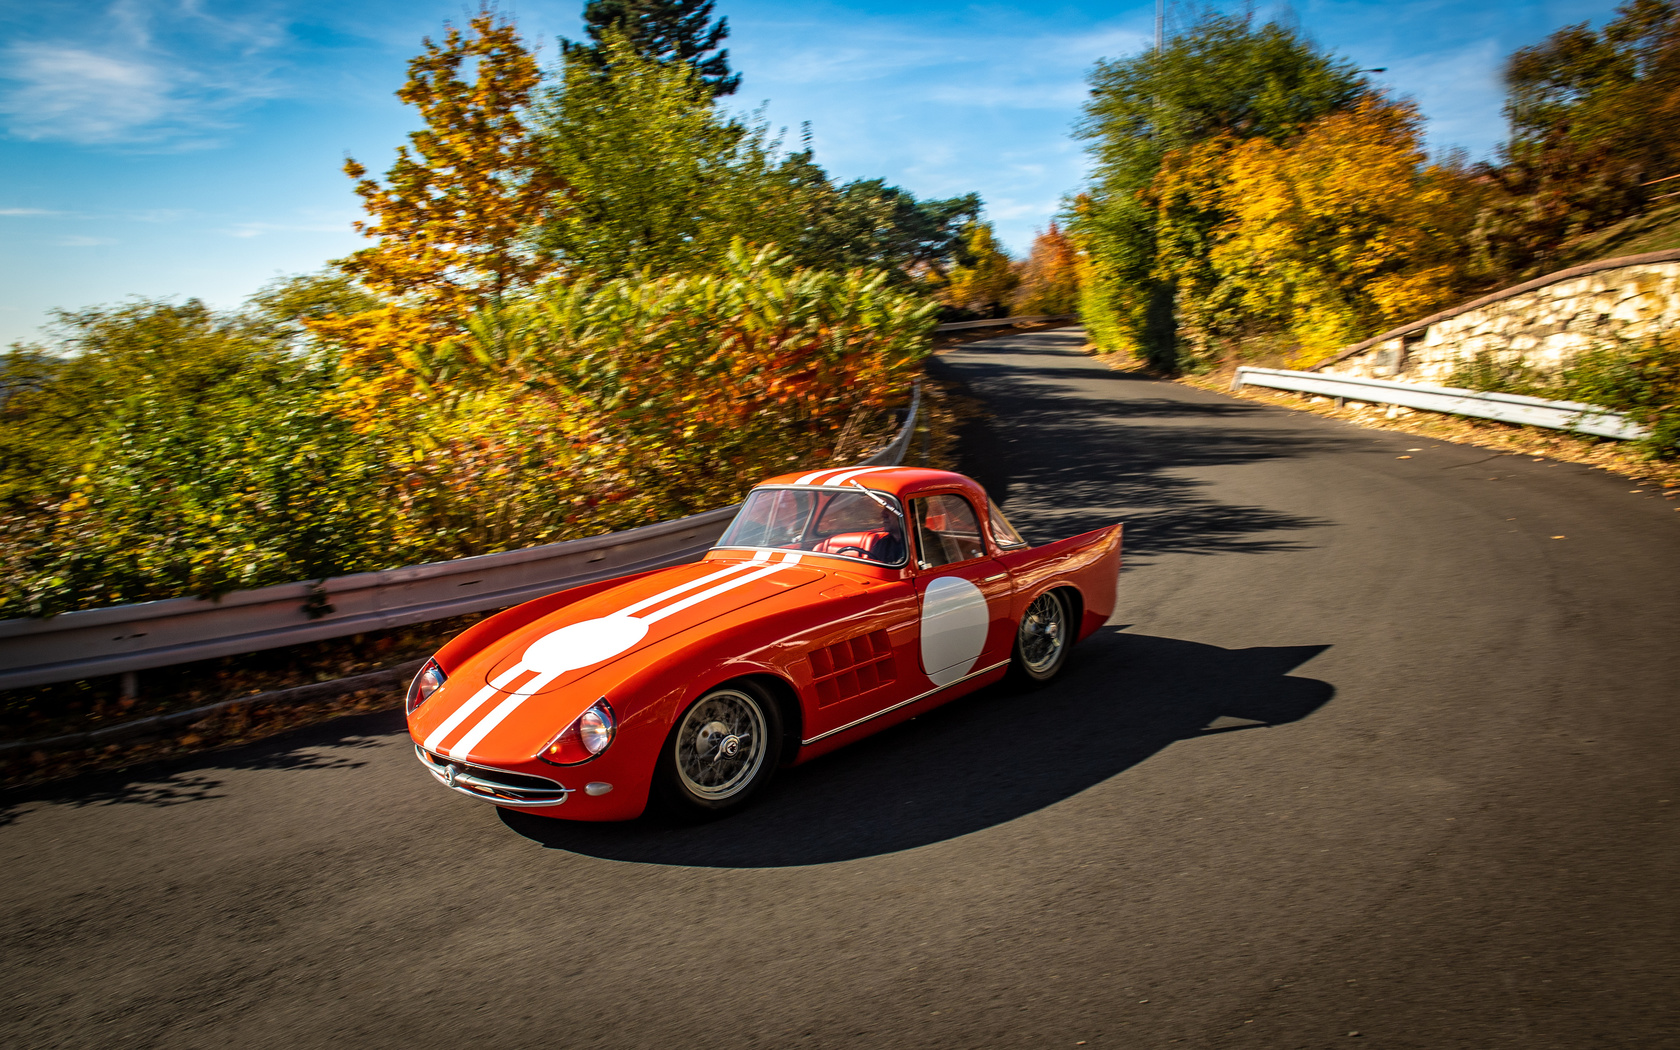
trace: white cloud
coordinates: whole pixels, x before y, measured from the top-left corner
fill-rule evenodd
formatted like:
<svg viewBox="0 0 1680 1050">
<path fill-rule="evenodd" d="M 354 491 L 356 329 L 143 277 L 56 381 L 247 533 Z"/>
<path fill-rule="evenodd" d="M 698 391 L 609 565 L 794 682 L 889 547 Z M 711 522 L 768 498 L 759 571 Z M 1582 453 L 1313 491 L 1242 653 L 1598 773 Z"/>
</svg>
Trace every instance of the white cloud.
<svg viewBox="0 0 1680 1050">
<path fill-rule="evenodd" d="M 34 140 L 54 139 L 85 143 L 132 137 L 136 130 L 159 121 L 170 109 L 170 85 L 161 71 L 143 62 L 122 59 L 61 45 L 14 45 L 7 53 L 12 78 L 19 84 L 0 104 L 14 136 Z"/>
<path fill-rule="evenodd" d="M 155 224 L 163 224 L 174 223 L 186 218 L 193 214 L 190 210 L 179 208 L 154 208 L 126 213 L 123 217 L 131 221 Z"/>
<path fill-rule="evenodd" d="M 115 244 L 119 242 L 111 238 L 75 235 L 62 238 L 54 243 L 58 246 L 65 247 L 90 247 Z"/>
<path fill-rule="evenodd" d="M 0 216 L 10 217 L 29 216 L 38 216 L 57 215 L 62 213 L 46 209 L 32 208 L 0 208 Z"/>
<path fill-rule="evenodd" d="M 259 221 L 238 222 L 221 230 L 224 235 L 239 238 L 251 238 L 273 233 L 328 233 L 340 236 L 350 229 L 351 218 L 347 217 L 338 221 L 321 221 L 290 223 Z"/>
<path fill-rule="evenodd" d="M 209 146 L 209 136 L 231 127 L 227 114 L 242 104 L 279 94 L 272 55 L 286 40 L 279 21 L 258 13 L 242 19 L 217 18 L 200 11 L 195 0 L 118 0 L 73 28 L 61 24 L 30 39 L 14 39 L 1 53 L 0 78 L 10 82 L 0 89 L 0 114 L 10 135 L 30 141 L 60 141 L 84 145 L 163 146 L 175 149 Z"/>
</svg>

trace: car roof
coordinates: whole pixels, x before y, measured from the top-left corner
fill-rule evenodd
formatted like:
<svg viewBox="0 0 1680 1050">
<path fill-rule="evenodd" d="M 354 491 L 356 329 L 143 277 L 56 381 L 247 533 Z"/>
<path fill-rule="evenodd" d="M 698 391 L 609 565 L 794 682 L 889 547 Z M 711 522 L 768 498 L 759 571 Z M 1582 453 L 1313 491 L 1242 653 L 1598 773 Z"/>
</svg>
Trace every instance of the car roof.
<svg viewBox="0 0 1680 1050">
<path fill-rule="evenodd" d="M 756 487 L 782 487 L 791 486 L 821 488 L 851 487 L 859 485 L 904 499 L 924 492 L 960 490 L 966 493 L 977 503 L 984 507 L 987 497 L 984 488 L 972 479 L 960 473 L 923 467 L 904 466 L 861 467 L 850 466 L 784 474 L 766 480 Z"/>
</svg>

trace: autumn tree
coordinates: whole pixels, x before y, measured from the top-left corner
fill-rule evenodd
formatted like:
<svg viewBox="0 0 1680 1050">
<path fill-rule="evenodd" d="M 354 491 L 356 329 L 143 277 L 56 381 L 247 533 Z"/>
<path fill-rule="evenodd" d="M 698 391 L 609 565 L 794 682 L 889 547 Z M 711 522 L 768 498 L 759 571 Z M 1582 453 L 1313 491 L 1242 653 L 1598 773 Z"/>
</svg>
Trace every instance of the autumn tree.
<svg viewBox="0 0 1680 1050">
<path fill-rule="evenodd" d="M 1680 10 L 1667 0 L 1630 0 L 1597 32 L 1584 23 L 1561 28 L 1541 43 L 1514 51 L 1505 68 L 1510 136 L 1499 163 L 1483 166 L 1480 174 L 1498 189 L 1478 225 L 1477 240 L 1485 264 L 1494 276 L 1512 276 L 1536 266 L 1544 268 L 1563 242 L 1638 212 L 1672 183 L 1654 187 L 1647 183 L 1680 172 Z"/>
<path fill-rule="evenodd" d="M 1053 221 L 1046 232 L 1036 235 L 1029 257 L 1019 268 L 1020 283 L 1010 296 L 1011 314 L 1024 316 L 1049 315 L 1069 315 L 1077 312 L 1079 295 L 1078 252 L 1073 242 Z"/>
<path fill-rule="evenodd" d="M 973 221 L 965 228 L 961 261 L 953 268 L 938 291 L 939 300 L 960 315 L 983 317 L 996 317 L 1005 310 L 1008 297 L 1020 281 L 1010 258 L 998 245 L 991 224 L 987 222 Z"/>
<path fill-rule="evenodd" d="M 1428 313 L 1451 299 L 1465 284 L 1462 246 L 1475 212 L 1475 194 L 1462 170 L 1428 164 L 1421 143 L 1421 121 L 1413 105 L 1366 96 L 1354 110 L 1326 115 L 1280 145 L 1263 138 L 1220 137 L 1168 155 L 1153 188 L 1164 246 L 1160 272 L 1181 289 L 1180 322 L 1201 354 L 1211 353 L 1210 340 L 1258 328 L 1282 328 L 1301 349 L 1303 365 L 1379 329 Z M 1209 232 L 1195 221 L 1208 213 L 1226 217 Z"/>
<path fill-rule="evenodd" d="M 1295 31 L 1273 23 L 1257 27 L 1244 17 L 1209 15 L 1159 48 L 1127 59 L 1099 62 L 1091 76 L 1091 94 L 1079 132 L 1088 140 L 1095 163 L 1092 184 L 1069 211 L 1070 231 L 1091 257 L 1082 291 L 1082 312 L 1099 346 L 1137 351 L 1161 368 L 1177 367 L 1177 348 L 1172 329 L 1174 287 L 1159 268 L 1158 211 L 1146 193 L 1168 154 L 1215 138 L 1285 140 L 1325 114 L 1352 108 L 1368 88 L 1353 66 L 1323 53 Z M 1212 212 L 1195 220 L 1203 235 L 1226 218 Z"/>
<path fill-rule="evenodd" d="M 734 94 L 740 84 L 740 75 L 729 72 L 728 51 L 719 46 L 729 35 L 727 18 L 712 19 L 714 0 L 590 0 L 584 9 L 585 31 L 592 44 L 561 39 L 562 52 L 576 64 L 599 70 L 610 68 L 620 60 L 608 39 L 615 35 L 624 39 L 637 56 L 667 64 L 682 64 L 691 69 L 713 98 Z"/>
<path fill-rule="evenodd" d="M 552 209 L 560 185 L 525 125 L 524 114 L 541 75 L 535 60 L 522 44 L 515 26 L 485 9 L 472 18 L 466 33 L 451 25 L 440 44 L 426 37 L 423 52 L 409 63 L 409 79 L 396 95 L 419 111 L 425 127 L 411 134 L 381 184 L 354 158 L 344 164 L 370 217 L 355 227 L 376 243 L 341 261 L 343 271 L 390 301 L 377 309 L 312 322 L 312 328 L 349 346 L 349 361 L 361 369 L 382 372 L 403 347 L 441 337 L 457 327 L 460 317 L 481 304 L 495 302 L 551 271 L 553 262 L 533 247 L 529 234 Z"/>
</svg>

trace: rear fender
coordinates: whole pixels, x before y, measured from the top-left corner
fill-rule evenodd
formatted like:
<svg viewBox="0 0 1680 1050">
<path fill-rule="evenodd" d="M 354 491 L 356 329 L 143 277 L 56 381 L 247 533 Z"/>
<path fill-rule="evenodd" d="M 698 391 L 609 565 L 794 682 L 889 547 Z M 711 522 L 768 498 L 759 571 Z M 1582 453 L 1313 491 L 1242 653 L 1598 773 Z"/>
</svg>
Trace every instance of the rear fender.
<svg viewBox="0 0 1680 1050">
<path fill-rule="evenodd" d="M 1038 547 L 1003 553 L 997 558 L 1014 576 L 1012 619 L 1018 621 L 1032 601 L 1048 590 L 1066 586 L 1076 592 L 1082 615 L 1076 640 L 1085 638 L 1102 626 L 1112 614 L 1116 599 L 1117 579 L 1121 564 L 1123 525 L 1117 524 Z"/>
</svg>

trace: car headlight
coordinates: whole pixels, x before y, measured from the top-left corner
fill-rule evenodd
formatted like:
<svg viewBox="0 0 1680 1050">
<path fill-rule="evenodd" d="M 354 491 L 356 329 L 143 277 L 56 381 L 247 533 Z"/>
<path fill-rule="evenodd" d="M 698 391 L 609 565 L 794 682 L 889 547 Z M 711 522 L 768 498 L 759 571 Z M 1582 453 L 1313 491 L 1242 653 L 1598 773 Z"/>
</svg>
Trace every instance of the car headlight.
<svg viewBox="0 0 1680 1050">
<path fill-rule="evenodd" d="M 406 712 L 411 715 L 434 693 L 446 682 L 447 677 L 435 660 L 429 658 L 411 684 L 406 697 Z"/>
<path fill-rule="evenodd" d="M 573 765 L 588 761 L 605 750 L 615 736 L 616 722 L 612 709 L 604 697 L 585 711 L 537 755 L 543 761 L 558 765 Z"/>
</svg>

